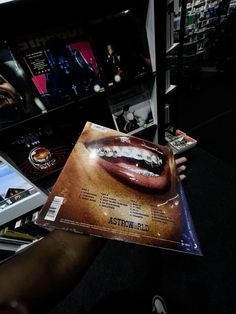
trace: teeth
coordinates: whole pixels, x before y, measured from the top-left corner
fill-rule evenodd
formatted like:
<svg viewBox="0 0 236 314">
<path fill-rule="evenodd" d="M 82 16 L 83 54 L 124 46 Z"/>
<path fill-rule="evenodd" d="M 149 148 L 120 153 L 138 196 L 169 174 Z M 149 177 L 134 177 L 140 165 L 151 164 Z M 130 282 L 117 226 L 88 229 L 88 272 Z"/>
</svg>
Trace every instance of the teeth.
<svg viewBox="0 0 236 314">
<path fill-rule="evenodd" d="M 119 147 L 115 146 L 114 146 L 112 150 L 113 150 L 113 157 L 116 157 L 114 158 L 118 157 L 119 151 Z"/>
<path fill-rule="evenodd" d="M 151 162 L 155 164 L 158 164 L 158 158 L 154 155 L 152 155 L 151 158 Z"/>
<path fill-rule="evenodd" d="M 160 159 L 158 159 L 158 166 L 162 165 L 163 163 L 164 162 Z"/>
<path fill-rule="evenodd" d="M 153 163 L 160 166 L 161 164 L 162 166 L 162 161 L 159 157 L 158 159 L 158 156 L 152 155 L 151 157 L 152 163 Z"/>
<path fill-rule="evenodd" d="M 134 159 L 138 160 L 142 160 L 143 158 L 141 151 L 137 148 L 133 148 L 135 149 L 132 149 L 132 155 Z"/>
<path fill-rule="evenodd" d="M 99 157 L 103 157 L 105 154 L 104 149 L 102 148 L 98 148 L 97 150 L 97 154 Z"/>
<path fill-rule="evenodd" d="M 146 150 L 132 147 L 133 148 L 126 146 L 106 146 L 102 147 L 90 148 L 90 152 L 99 156 L 100 157 L 111 157 L 115 158 L 120 157 L 132 158 L 136 160 L 143 160 L 148 164 L 153 166 L 158 165 L 162 165 L 162 161 L 158 156 L 151 153 Z"/>
<path fill-rule="evenodd" d="M 145 152 L 144 156 L 143 157 L 144 161 L 148 163 L 151 163 L 152 162 L 151 155 Z"/>
<path fill-rule="evenodd" d="M 149 171 L 141 169 L 129 168 L 129 170 L 138 174 L 143 175 L 148 177 L 148 176 L 152 177 L 156 176 L 160 176 L 157 174 L 155 174 Z"/>
<path fill-rule="evenodd" d="M 109 147 L 104 147 L 104 155 L 107 157 L 112 157 L 113 155 L 113 150 Z"/>
<path fill-rule="evenodd" d="M 121 156 L 123 156 L 129 158 L 133 157 L 132 151 L 133 150 L 127 147 L 124 147 L 122 148 L 120 154 L 121 152 Z"/>
</svg>

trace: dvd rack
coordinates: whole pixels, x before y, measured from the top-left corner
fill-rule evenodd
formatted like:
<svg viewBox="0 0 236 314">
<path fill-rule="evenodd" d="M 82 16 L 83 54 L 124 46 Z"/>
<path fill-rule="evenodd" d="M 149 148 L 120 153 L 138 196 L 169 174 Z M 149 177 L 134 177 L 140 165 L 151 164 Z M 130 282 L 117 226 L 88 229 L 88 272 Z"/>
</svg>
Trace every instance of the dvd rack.
<svg viewBox="0 0 236 314">
<path fill-rule="evenodd" d="M 96 4 L 90 0 L 85 2 L 68 0 L 66 4 L 44 1 L 21 0 L 0 5 L 0 10 L 4 25 L 8 25 L 9 20 L 14 20 L 14 30 L 6 29 L 0 38 L 0 72 L 4 68 L 8 69 L 5 80 L 17 91 L 18 101 L 13 107 L 1 106 L 0 111 L 4 111 L 1 116 L 0 131 L 1 148 L 13 161 L 26 177 L 48 193 L 86 122 L 89 121 L 125 132 L 161 144 L 165 143 L 165 122 L 166 72 L 165 68 L 166 52 L 166 15 L 167 1 L 142 0 L 138 2 L 133 0 L 112 2 L 104 0 Z M 34 158 L 41 153 L 47 157 L 39 161 Z M 123 126 L 117 120 L 126 120 Z M 18 78 L 11 84 L 12 76 Z M 37 19 L 34 13 L 37 5 Z M 14 102 L 5 98 L 5 102 Z M 4 77 L 6 71 L 0 73 Z"/>
</svg>

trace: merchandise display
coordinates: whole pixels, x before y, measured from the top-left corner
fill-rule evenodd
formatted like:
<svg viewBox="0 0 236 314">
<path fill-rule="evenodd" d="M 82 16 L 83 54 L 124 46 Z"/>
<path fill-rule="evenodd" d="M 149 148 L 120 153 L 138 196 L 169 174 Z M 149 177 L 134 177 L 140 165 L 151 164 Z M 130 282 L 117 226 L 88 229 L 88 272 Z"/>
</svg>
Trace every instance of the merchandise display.
<svg viewBox="0 0 236 314">
<path fill-rule="evenodd" d="M 51 17 L 56 11 L 44 1 L 13 3 L 14 9 L 19 13 L 15 17 L 15 24 L 20 26 L 14 31 L 8 30 L 0 37 L 4 48 L 9 50 L 7 59 L 5 52 L 0 54 L 2 63 L 11 58 L 14 62 L 9 66 L 16 70 L 15 74 L 21 74 L 28 85 L 27 91 L 31 92 L 30 107 L 24 106 L 9 106 L 11 93 L 0 88 L 2 101 L 0 108 L 12 121 L 5 121 L 4 115 L 1 115 L 3 130 L 0 130 L 1 148 L 26 180 L 38 189 L 50 194 L 57 178 L 64 166 L 73 146 L 81 131 L 81 127 L 86 121 L 112 128 L 130 135 L 135 134 L 156 143 L 163 138 L 164 131 L 161 126 L 163 102 L 159 96 L 163 91 L 157 84 L 157 72 L 159 81 L 164 81 L 164 77 L 159 70 L 164 63 L 156 55 L 156 41 L 159 50 L 164 49 L 166 43 L 161 38 L 156 29 L 161 22 L 154 23 L 154 11 L 160 15 L 159 4 L 152 1 L 142 1 L 136 5 L 129 1 L 115 6 L 108 4 L 107 8 L 93 3 L 93 8 L 98 8 L 92 12 L 88 4 L 84 3 L 80 10 L 72 10 L 76 4 L 71 0 L 62 8 L 58 3 L 57 18 L 55 24 Z M 10 226 L 13 231 L 27 232 L 31 229 L 36 236 L 40 228 L 26 221 L 30 215 L 30 211 L 21 216 L 8 216 L 4 224 Z M 35 23 L 33 15 L 26 15 L 26 8 L 33 9 L 37 5 L 38 15 L 44 18 L 44 24 Z M 12 12 L 10 6 L 3 6 L 1 10 L 3 18 Z M 124 117 L 126 121 L 124 125 L 120 122 Z M 125 112 L 128 104 L 129 110 Z M 20 94 L 20 89 L 16 91 Z"/>
<path fill-rule="evenodd" d="M 47 31 L 47 34 L 27 34 L 26 37 L 16 39 L 12 44 L 15 53 L 26 70 L 48 110 L 79 100 L 101 91 L 103 87 L 102 76 L 89 41 L 83 34 L 83 30 L 79 26 L 69 27 L 59 30 L 51 29 Z"/>
<path fill-rule="evenodd" d="M 5 151 L 7 154 L 14 162 L 28 179 L 32 181 L 36 181 L 57 171 L 62 168 L 70 152 L 70 147 L 60 135 L 56 129 L 48 125 L 44 125 L 46 126 L 32 128 L 30 130 L 20 133 L 9 138 L 8 143 L 5 147 Z"/>
<path fill-rule="evenodd" d="M 217 148 L 217 130 L 227 130 L 226 126 L 234 126 L 233 84 L 236 66 L 236 0 L 162 0 L 74 1 L 21 0 L 0 5 L 1 19 L 4 26 L 0 36 L 0 242 L 1 290 L 0 307 L 16 302 L 30 313 L 79 312 L 83 313 L 106 312 L 128 312 L 209 313 L 234 313 L 236 305 L 232 284 L 234 277 L 234 204 L 232 196 L 236 175 L 228 160 L 234 155 L 230 144 L 222 151 Z"/>
<path fill-rule="evenodd" d="M 43 104 L 34 92 L 33 87 L 25 72 L 19 63 L 14 57 L 10 48 L 5 42 L 0 45 L 0 129 L 5 129 L 3 128 L 9 127 L 43 113 L 47 111 L 46 110 Z"/>
<path fill-rule="evenodd" d="M 139 77 L 151 72 L 151 63 L 146 34 L 144 27 L 137 19 L 131 10 L 126 10 L 119 13 L 107 17 L 102 20 L 96 21 L 92 21 L 90 26 L 91 38 L 92 41 L 96 50 L 96 53 L 100 62 L 107 88 L 121 82 Z"/>
</svg>

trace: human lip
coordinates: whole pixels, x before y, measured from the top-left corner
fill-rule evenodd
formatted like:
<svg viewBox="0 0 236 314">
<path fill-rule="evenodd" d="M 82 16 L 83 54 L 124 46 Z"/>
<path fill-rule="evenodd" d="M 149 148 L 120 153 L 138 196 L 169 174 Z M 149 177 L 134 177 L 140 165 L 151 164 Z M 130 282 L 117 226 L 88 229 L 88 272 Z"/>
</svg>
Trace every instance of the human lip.
<svg viewBox="0 0 236 314">
<path fill-rule="evenodd" d="M 137 188 L 155 190 L 161 190 L 167 187 L 169 180 L 170 171 L 166 156 L 157 146 L 151 143 L 134 137 L 124 136 L 112 136 L 101 139 L 84 143 L 92 158 L 97 158 L 98 162 L 108 173 L 124 182 Z"/>
</svg>

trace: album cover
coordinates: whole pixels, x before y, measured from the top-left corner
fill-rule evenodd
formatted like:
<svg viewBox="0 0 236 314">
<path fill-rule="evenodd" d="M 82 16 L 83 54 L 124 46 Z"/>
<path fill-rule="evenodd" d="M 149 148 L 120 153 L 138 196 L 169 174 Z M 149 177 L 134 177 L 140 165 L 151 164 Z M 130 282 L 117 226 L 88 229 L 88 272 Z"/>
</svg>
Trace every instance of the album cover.
<svg viewBox="0 0 236 314">
<path fill-rule="evenodd" d="M 14 245 L 12 246 L 16 245 L 19 246 L 27 244 L 31 242 L 31 241 L 19 239 L 13 238 L 12 237 L 0 236 L 0 247 L 1 245 L 1 244 Z"/>
<path fill-rule="evenodd" d="M 41 207 L 37 210 L 29 213 L 13 221 L 9 222 L 5 228 L 7 230 L 6 233 L 7 235 L 12 234 L 12 236 L 17 238 L 17 234 L 19 235 L 18 237 L 27 237 L 32 239 L 32 243 L 35 240 L 40 239 L 45 236 L 49 234 L 48 230 L 35 224 L 35 222 L 38 217 Z M 1 232 L 4 230 L 2 228 Z"/>
<path fill-rule="evenodd" d="M 22 240 L 30 242 L 34 240 L 36 238 L 31 235 L 27 233 L 21 232 L 14 229 L 12 229 L 8 226 L 1 229 L 0 230 L 0 237 L 10 239 L 15 239 Z"/>
<path fill-rule="evenodd" d="M 197 145 L 197 140 L 189 136 L 184 132 L 178 129 L 177 129 L 172 139 L 168 141 L 168 145 L 172 148 L 175 154 L 180 153 L 181 153 L 194 147 Z"/>
<path fill-rule="evenodd" d="M 142 76 L 152 71 L 146 31 L 143 25 L 131 10 L 127 10 L 116 14 L 110 15 L 98 20 L 90 21 L 90 26 L 91 40 L 92 42 L 100 63 L 106 83 L 106 88 L 127 80 Z"/>
<path fill-rule="evenodd" d="M 174 132 L 168 130 L 166 131 L 165 132 L 165 139 L 168 144 L 170 141 L 171 141 L 176 139 L 176 135 L 172 133 Z"/>
<path fill-rule="evenodd" d="M 70 153 L 71 149 L 66 143 L 60 133 L 57 133 L 57 130 L 51 126 L 47 125 L 40 127 L 35 127 L 34 129 L 22 131 L 22 132 L 8 138 L 8 144 L 3 148 L 6 153 L 14 162 L 28 179 L 34 182 L 37 181 L 58 171 L 63 167 Z"/>
<path fill-rule="evenodd" d="M 111 111 L 115 126 L 117 130 L 125 133 L 134 134 L 143 130 L 155 124 L 153 115 L 151 105 L 150 93 L 145 89 L 140 86 L 138 86 L 118 93 L 108 97 L 109 106 Z"/>
<path fill-rule="evenodd" d="M 1 255 L 1 251 L 8 251 L 8 252 L 10 251 L 14 253 L 19 249 L 21 245 L 23 245 L 23 243 L 21 244 L 22 243 L 14 243 L 2 242 L 0 238 L 0 257 Z"/>
<path fill-rule="evenodd" d="M 18 55 L 24 67 L 30 76 L 33 83 L 45 104 L 48 110 L 70 103 L 97 93 L 103 91 L 104 88 L 102 80 L 101 72 L 99 68 L 91 45 L 80 26 L 70 26 L 60 29 L 50 29 L 42 33 L 31 34 L 21 38 L 17 38 L 14 43 L 14 49 Z"/>
<path fill-rule="evenodd" d="M 0 226 L 10 223 L 14 220 L 39 208 L 45 203 L 46 199 L 46 195 L 22 174 L 13 164 L 8 162 L 5 158 L 5 155 L 0 154 Z"/>
<path fill-rule="evenodd" d="M 41 101 L 37 96 L 35 92 L 32 84 L 25 72 L 19 63 L 14 56 L 9 46 L 5 43 L 1 43 L 0 46 L 0 129 L 8 127 L 21 122 L 34 116 L 44 113 L 46 109 Z"/>
<path fill-rule="evenodd" d="M 183 196 L 173 154 L 171 150 L 167 147 L 155 144 L 130 135 L 95 124 L 87 122 L 72 152 L 69 157 L 36 221 L 40 225 L 47 228 L 57 228 L 117 240 L 201 255 L 201 250 L 196 235 L 187 203 Z"/>
</svg>

